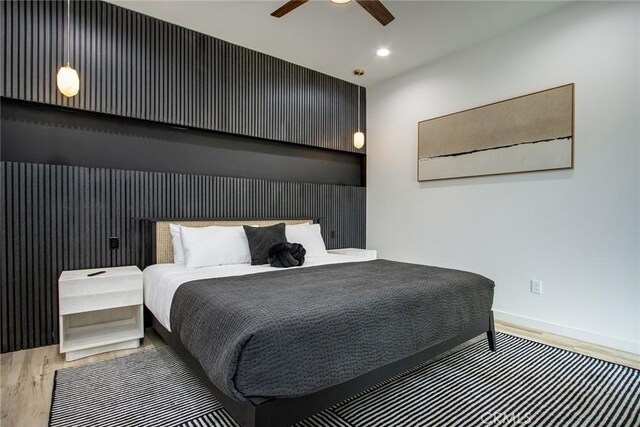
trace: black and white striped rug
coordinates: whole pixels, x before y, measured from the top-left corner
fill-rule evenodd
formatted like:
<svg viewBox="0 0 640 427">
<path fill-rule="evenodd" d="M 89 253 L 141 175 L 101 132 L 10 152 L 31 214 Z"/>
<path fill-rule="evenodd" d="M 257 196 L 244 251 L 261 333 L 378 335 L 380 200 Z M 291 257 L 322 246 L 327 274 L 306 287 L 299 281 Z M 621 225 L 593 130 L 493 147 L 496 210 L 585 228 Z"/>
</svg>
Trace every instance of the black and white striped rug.
<svg viewBox="0 0 640 427">
<path fill-rule="evenodd" d="M 485 340 L 473 342 L 449 354 L 437 358 L 299 423 L 299 427 L 422 426 L 503 426 L 507 425 L 558 426 L 640 426 L 640 371 L 505 334 L 497 334 L 498 352 L 490 353 Z M 208 426 L 227 427 L 236 425 L 233 420 L 168 346 L 159 349 L 137 353 L 118 359 L 56 371 L 50 426 Z"/>
</svg>

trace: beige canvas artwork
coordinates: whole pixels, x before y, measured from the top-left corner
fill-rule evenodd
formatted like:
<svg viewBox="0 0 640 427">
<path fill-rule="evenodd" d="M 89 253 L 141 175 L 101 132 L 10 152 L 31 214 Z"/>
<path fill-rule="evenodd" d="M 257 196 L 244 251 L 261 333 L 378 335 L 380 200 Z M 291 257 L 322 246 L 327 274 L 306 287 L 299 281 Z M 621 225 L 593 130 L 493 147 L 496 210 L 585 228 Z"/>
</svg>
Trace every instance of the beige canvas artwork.
<svg viewBox="0 0 640 427">
<path fill-rule="evenodd" d="M 419 122 L 418 147 L 418 181 L 425 181 L 465 177 L 568 168 L 573 168 L 573 114 L 574 84 L 559 87 Z"/>
</svg>

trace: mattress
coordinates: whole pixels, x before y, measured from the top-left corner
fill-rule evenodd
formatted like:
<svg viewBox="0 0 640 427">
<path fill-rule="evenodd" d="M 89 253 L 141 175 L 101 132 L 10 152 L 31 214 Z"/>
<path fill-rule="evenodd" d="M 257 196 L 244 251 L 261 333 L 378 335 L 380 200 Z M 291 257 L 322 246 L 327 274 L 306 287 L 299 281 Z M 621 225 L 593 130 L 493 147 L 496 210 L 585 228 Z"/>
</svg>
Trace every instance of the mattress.
<svg viewBox="0 0 640 427">
<path fill-rule="evenodd" d="M 171 304 L 176 290 L 184 283 L 202 279 L 238 276 L 279 271 L 280 269 L 264 265 L 251 265 L 247 264 L 229 265 L 200 268 L 188 268 L 184 265 L 172 264 L 155 264 L 146 268 L 143 273 L 144 291 L 144 303 L 166 330 L 171 331 L 170 316 Z M 306 257 L 305 264 L 301 268 L 331 264 L 368 261 L 373 259 L 370 251 L 366 252 L 345 254 L 341 250 L 331 251 L 325 256 Z"/>
</svg>

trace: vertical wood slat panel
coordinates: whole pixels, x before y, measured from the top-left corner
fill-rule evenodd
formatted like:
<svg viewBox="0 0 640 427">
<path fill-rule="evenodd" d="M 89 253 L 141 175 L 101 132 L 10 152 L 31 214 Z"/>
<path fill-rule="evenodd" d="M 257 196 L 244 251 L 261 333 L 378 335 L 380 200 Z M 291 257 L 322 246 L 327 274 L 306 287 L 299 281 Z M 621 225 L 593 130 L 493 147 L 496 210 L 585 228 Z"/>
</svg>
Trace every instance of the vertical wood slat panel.
<svg viewBox="0 0 640 427">
<path fill-rule="evenodd" d="M 365 247 L 365 230 L 366 188 L 345 186 L 152 172 L 129 171 L 82 167 L 0 162 L 1 185 L 0 246 L 3 255 L 0 267 L 1 288 L 2 352 L 58 343 L 57 279 L 62 270 L 141 264 L 140 224 L 136 217 L 253 218 L 260 217 L 301 217 L 320 218 L 325 241 L 328 248 Z M 108 236 L 120 237 L 120 250 L 112 251 L 108 246 Z"/>
<path fill-rule="evenodd" d="M 358 127 L 357 106 L 357 86 L 303 67 L 110 4 L 93 0 L 71 2 L 72 41 L 70 62 L 78 70 L 81 81 L 80 94 L 68 99 L 56 91 L 56 71 L 66 60 L 66 9 L 63 0 L 45 1 L 4 1 L 1 6 L 4 18 L 2 44 L 5 75 L 1 96 L 167 123 L 350 152 L 366 152 L 352 147 L 352 136 Z M 361 129 L 365 129 L 365 108 L 361 108 Z M 363 101 L 367 96 L 362 88 Z"/>
<path fill-rule="evenodd" d="M 0 188 L 2 192 L 2 196 L 0 196 L 0 259 L 4 260 L 8 260 L 8 243 L 9 238 L 8 233 L 8 227 L 9 221 L 8 217 L 10 213 L 7 211 L 6 194 L 7 188 L 4 183 L 7 183 L 6 169 L 4 164 L 0 164 L 0 179 L 3 184 Z M 9 348 L 9 339 L 8 332 L 12 326 L 3 321 L 0 327 L 0 333 L 1 335 L 0 344 L 2 348 Z M 0 266 L 0 287 L 5 288 L 8 281 L 9 273 L 9 261 L 3 261 Z M 9 294 L 9 290 L 0 293 L 0 311 L 7 314 L 10 310 L 9 302 L 13 303 Z"/>
</svg>

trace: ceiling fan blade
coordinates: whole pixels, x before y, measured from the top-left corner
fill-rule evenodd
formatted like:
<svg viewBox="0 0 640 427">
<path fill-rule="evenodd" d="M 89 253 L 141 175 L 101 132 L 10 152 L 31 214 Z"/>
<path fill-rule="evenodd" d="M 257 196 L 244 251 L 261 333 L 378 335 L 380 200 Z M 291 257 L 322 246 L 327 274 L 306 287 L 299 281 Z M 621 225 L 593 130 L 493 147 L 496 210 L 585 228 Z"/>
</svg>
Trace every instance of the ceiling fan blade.
<svg viewBox="0 0 640 427">
<path fill-rule="evenodd" d="M 279 18 L 294 10 L 295 9 L 300 6 L 307 2 L 309 0 L 291 0 L 286 3 L 282 6 L 270 14 L 273 16 Z"/>
<path fill-rule="evenodd" d="M 384 26 L 385 26 L 394 20 L 395 18 L 389 11 L 381 2 L 380 0 L 356 0 L 356 2 L 366 10 L 370 14 Z"/>
</svg>

